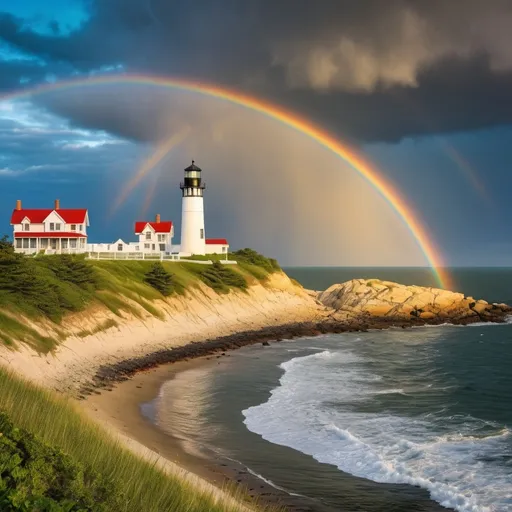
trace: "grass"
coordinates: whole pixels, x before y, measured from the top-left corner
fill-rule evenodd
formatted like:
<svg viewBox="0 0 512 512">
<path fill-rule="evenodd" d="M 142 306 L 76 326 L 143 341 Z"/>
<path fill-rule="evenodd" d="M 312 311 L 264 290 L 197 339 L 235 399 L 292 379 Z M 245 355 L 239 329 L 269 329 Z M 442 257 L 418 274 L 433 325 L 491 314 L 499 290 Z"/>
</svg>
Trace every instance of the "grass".
<svg viewBox="0 0 512 512">
<path fill-rule="evenodd" d="M 116 442 L 100 427 L 87 418 L 69 401 L 20 379 L 0 369 L 0 411 L 4 411 L 16 426 L 29 432 L 37 434 L 37 440 L 64 454 L 73 463 L 82 465 L 86 474 L 98 474 L 110 487 L 112 496 L 108 495 L 105 499 L 112 499 L 112 507 L 104 509 L 119 512 L 158 512 L 162 511 L 191 512 L 233 512 L 241 510 L 239 506 L 224 502 L 216 503 L 209 490 L 199 490 L 186 481 L 179 475 L 167 475 L 150 463 L 140 458 Z M 240 493 L 236 498 L 241 500 L 247 497 Z M 73 509 L 42 509 L 43 510 L 79 510 Z M 101 510 L 95 508 L 85 510 Z"/>
<path fill-rule="evenodd" d="M 118 324 L 115 320 L 111 319 L 106 319 L 105 321 L 96 326 L 90 330 L 84 329 L 75 334 L 79 337 L 82 338 L 102 332 L 114 327 L 118 326 Z"/>
<path fill-rule="evenodd" d="M 185 268 L 196 275 L 202 282 L 220 294 L 226 294 L 232 289 L 246 290 L 248 284 L 246 279 L 238 270 L 234 269 L 227 265 L 224 265 L 217 261 L 216 261 L 211 265 L 206 265 L 190 263 L 182 263 L 186 266 Z"/>
<path fill-rule="evenodd" d="M 12 316 L 0 311 L 0 339 L 7 345 L 14 348 L 16 346 L 16 342 L 23 342 L 42 353 L 48 353 L 57 346 L 57 342 L 54 338 L 41 335 L 34 329 L 25 323 L 22 323 Z"/>
<path fill-rule="evenodd" d="M 152 463 L 142 459 L 124 447 L 99 426 L 81 413 L 73 402 L 18 378 L 0 367 L 0 510 L 31 512 L 86 512 L 90 511 L 137 512 L 237 512 L 245 509 L 208 488 L 199 489 L 179 474 L 166 474 Z M 0 342 L 15 349 L 18 342 L 26 343 L 39 352 L 46 353 L 54 349 L 66 336 L 64 328 L 58 326 L 67 314 L 80 312 L 95 304 L 101 304 L 120 317 L 125 313 L 142 316 L 142 309 L 155 317 L 164 318 L 155 301 L 165 299 L 164 295 L 181 294 L 204 283 L 219 293 L 226 293 L 233 289 L 245 290 L 248 284 L 249 265 L 257 267 L 257 263 L 247 258 L 236 269 L 217 263 L 212 265 L 172 262 L 164 262 L 155 274 L 155 263 L 150 261 L 88 261 L 79 256 L 46 256 L 34 258 L 16 254 L 5 239 L 0 239 Z M 116 320 L 108 319 L 91 328 L 80 331 L 76 334 L 82 338 L 117 326 Z M 49 322 L 53 336 L 46 336 L 31 327 L 42 320 Z M 229 495 L 241 502 L 247 503 L 249 498 L 240 490 Z M 258 507 L 251 503 L 254 510 L 274 511 L 278 509 Z"/>
<path fill-rule="evenodd" d="M 238 265 L 224 265 L 218 261 L 223 255 L 196 256 L 196 260 L 215 259 L 213 265 L 185 262 L 86 260 L 81 255 L 61 255 L 29 257 L 16 253 L 10 244 L 0 238 L 0 342 L 13 347 L 17 340 L 26 343 L 43 354 L 53 350 L 67 335 L 58 326 L 67 314 L 85 311 L 89 305 L 101 304 L 121 319 L 126 314 L 141 318 L 147 313 L 159 319 L 166 318 L 163 309 L 158 307 L 157 301 L 173 295 L 184 295 L 186 291 L 206 285 L 219 294 L 226 294 L 233 290 L 245 291 L 253 282 L 265 282 L 271 273 L 280 270 L 276 261 L 265 257 L 250 249 L 245 249 L 229 254 L 229 258 L 237 260 Z M 29 325 L 24 317 L 36 322 L 43 318 L 49 321 L 48 328 L 51 333 L 44 336 Z M 78 336 L 85 336 L 91 331 L 81 331 Z M 104 326 L 99 325 L 96 329 L 105 330 Z"/>
</svg>

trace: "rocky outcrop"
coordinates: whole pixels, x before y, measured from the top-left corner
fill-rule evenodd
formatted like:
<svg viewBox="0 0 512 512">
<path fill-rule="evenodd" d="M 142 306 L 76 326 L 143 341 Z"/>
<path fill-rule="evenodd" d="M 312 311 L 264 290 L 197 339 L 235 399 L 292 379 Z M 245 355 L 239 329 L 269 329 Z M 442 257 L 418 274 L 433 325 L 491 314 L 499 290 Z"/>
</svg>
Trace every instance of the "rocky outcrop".
<svg viewBox="0 0 512 512">
<path fill-rule="evenodd" d="M 503 322 L 508 315 L 512 314 L 512 308 L 505 304 L 490 304 L 484 300 L 476 300 L 471 297 L 467 297 L 462 294 L 435 288 L 416 286 L 407 286 L 392 282 L 377 280 L 356 279 L 344 283 L 334 285 L 318 295 L 318 299 L 324 305 L 335 310 L 334 317 L 340 320 L 351 319 L 365 319 L 372 320 L 385 318 L 401 324 L 405 321 L 414 324 L 427 324 L 452 323 L 463 324 L 481 321 Z"/>
</svg>

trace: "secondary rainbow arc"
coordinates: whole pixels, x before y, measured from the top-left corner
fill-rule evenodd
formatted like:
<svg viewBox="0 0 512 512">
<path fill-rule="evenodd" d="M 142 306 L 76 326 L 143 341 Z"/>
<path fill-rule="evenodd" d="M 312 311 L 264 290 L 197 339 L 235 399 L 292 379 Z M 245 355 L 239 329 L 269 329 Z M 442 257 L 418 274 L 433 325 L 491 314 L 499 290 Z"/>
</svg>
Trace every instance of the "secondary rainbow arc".
<svg viewBox="0 0 512 512">
<path fill-rule="evenodd" d="M 361 156 L 320 127 L 292 112 L 286 110 L 279 106 L 227 88 L 191 80 L 148 75 L 128 74 L 102 75 L 84 78 L 80 78 L 40 85 L 32 88 L 20 90 L 0 96 L 0 101 L 14 100 L 64 89 L 112 84 L 134 84 L 163 87 L 179 90 L 194 92 L 233 103 L 268 116 L 306 135 L 338 156 L 369 182 L 390 205 L 407 227 L 434 273 L 440 287 L 445 288 L 449 286 L 450 280 L 443 263 L 442 256 L 425 227 L 421 224 L 413 210 L 392 186 Z"/>
</svg>

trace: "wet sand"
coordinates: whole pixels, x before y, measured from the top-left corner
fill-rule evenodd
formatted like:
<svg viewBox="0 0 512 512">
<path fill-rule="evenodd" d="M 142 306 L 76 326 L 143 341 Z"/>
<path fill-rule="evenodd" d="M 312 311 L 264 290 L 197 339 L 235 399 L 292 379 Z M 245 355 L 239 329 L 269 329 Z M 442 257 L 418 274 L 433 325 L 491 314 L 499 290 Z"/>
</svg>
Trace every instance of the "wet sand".
<svg viewBox="0 0 512 512">
<path fill-rule="evenodd" d="M 321 509 L 309 507 L 307 500 L 288 495 L 248 472 L 243 466 L 220 456 L 212 450 L 200 450 L 186 441 L 159 429 L 141 410 L 141 405 L 152 401 L 157 395 L 162 384 L 172 379 L 179 372 L 189 370 L 207 364 L 211 364 L 211 359 L 227 356 L 208 356 L 166 365 L 136 373 L 133 377 L 101 391 L 96 391 L 79 403 L 94 420 L 105 424 L 124 435 L 140 443 L 169 461 L 211 483 L 220 488 L 233 487 L 244 490 L 248 497 L 248 503 L 255 501 L 264 504 L 285 506 L 286 510 L 307 512 Z"/>
<path fill-rule="evenodd" d="M 387 319 L 377 318 L 342 323 L 330 321 L 297 323 L 270 327 L 254 331 L 248 331 L 151 353 L 144 356 L 100 367 L 93 378 L 80 390 L 79 403 L 95 420 L 150 449 L 161 457 L 220 488 L 232 485 L 245 488 L 249 502 L 254 498 L 266 504 L 284 504 L 287 510 L 305 512 L 309 511 L 322 512 L 323 508 L 316 502 L 311 504 L 309 499 L 290 495 L 277 489 L 251 473 L 242 465 L 222 457 L 212 449 L 205 447 L 200 451 L 185 440 L 163 431 L 153 424 L 141 411 L 141 404 L 147 404 L 157 396 L 162 385 L 173 378 L 177 373 L 229 357 L 231 350 L 259 343 L 264 345 L 286 339 L 316 336 L 328 333 L 353 332 L 375 329 L 405 328 L 428 323 L 412 319 L 408 323 L 391 318 Z"/>
</svg>

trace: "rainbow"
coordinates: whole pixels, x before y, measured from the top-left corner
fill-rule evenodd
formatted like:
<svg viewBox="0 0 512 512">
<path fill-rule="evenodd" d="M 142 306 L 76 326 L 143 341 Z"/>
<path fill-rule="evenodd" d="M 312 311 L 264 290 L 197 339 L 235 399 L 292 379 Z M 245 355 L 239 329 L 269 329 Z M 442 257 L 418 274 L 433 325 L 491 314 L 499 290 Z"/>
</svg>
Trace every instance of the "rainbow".
<svg viewBox="0 0 512 512">
<path fill-rule="evenodd" d="M 352 149 L 318 126 L 294 113 L 286 110 L 276 105 L 224 87 L 190 80 L 164 77 L 133 74 L 121 74 L 119 75 L 102 75 L 44 84 L 28 89 L 20 90 L 0 96 L 0 101 L 16 100 L 59 90 L 110 84 L 129 84 L 162 87 L 193 92 L 226 101 L 265 115 L 307 136 L 342 159 L 371 184 L 390 205 L 407 227 L 434 273 L 440 287 L 445 288 L 449 286 L 449 276 L 444 267 L 441 255 L 424 226 L 420 223 L 413 210 L 392 186 L 374 168 Z"/>
</svg>

